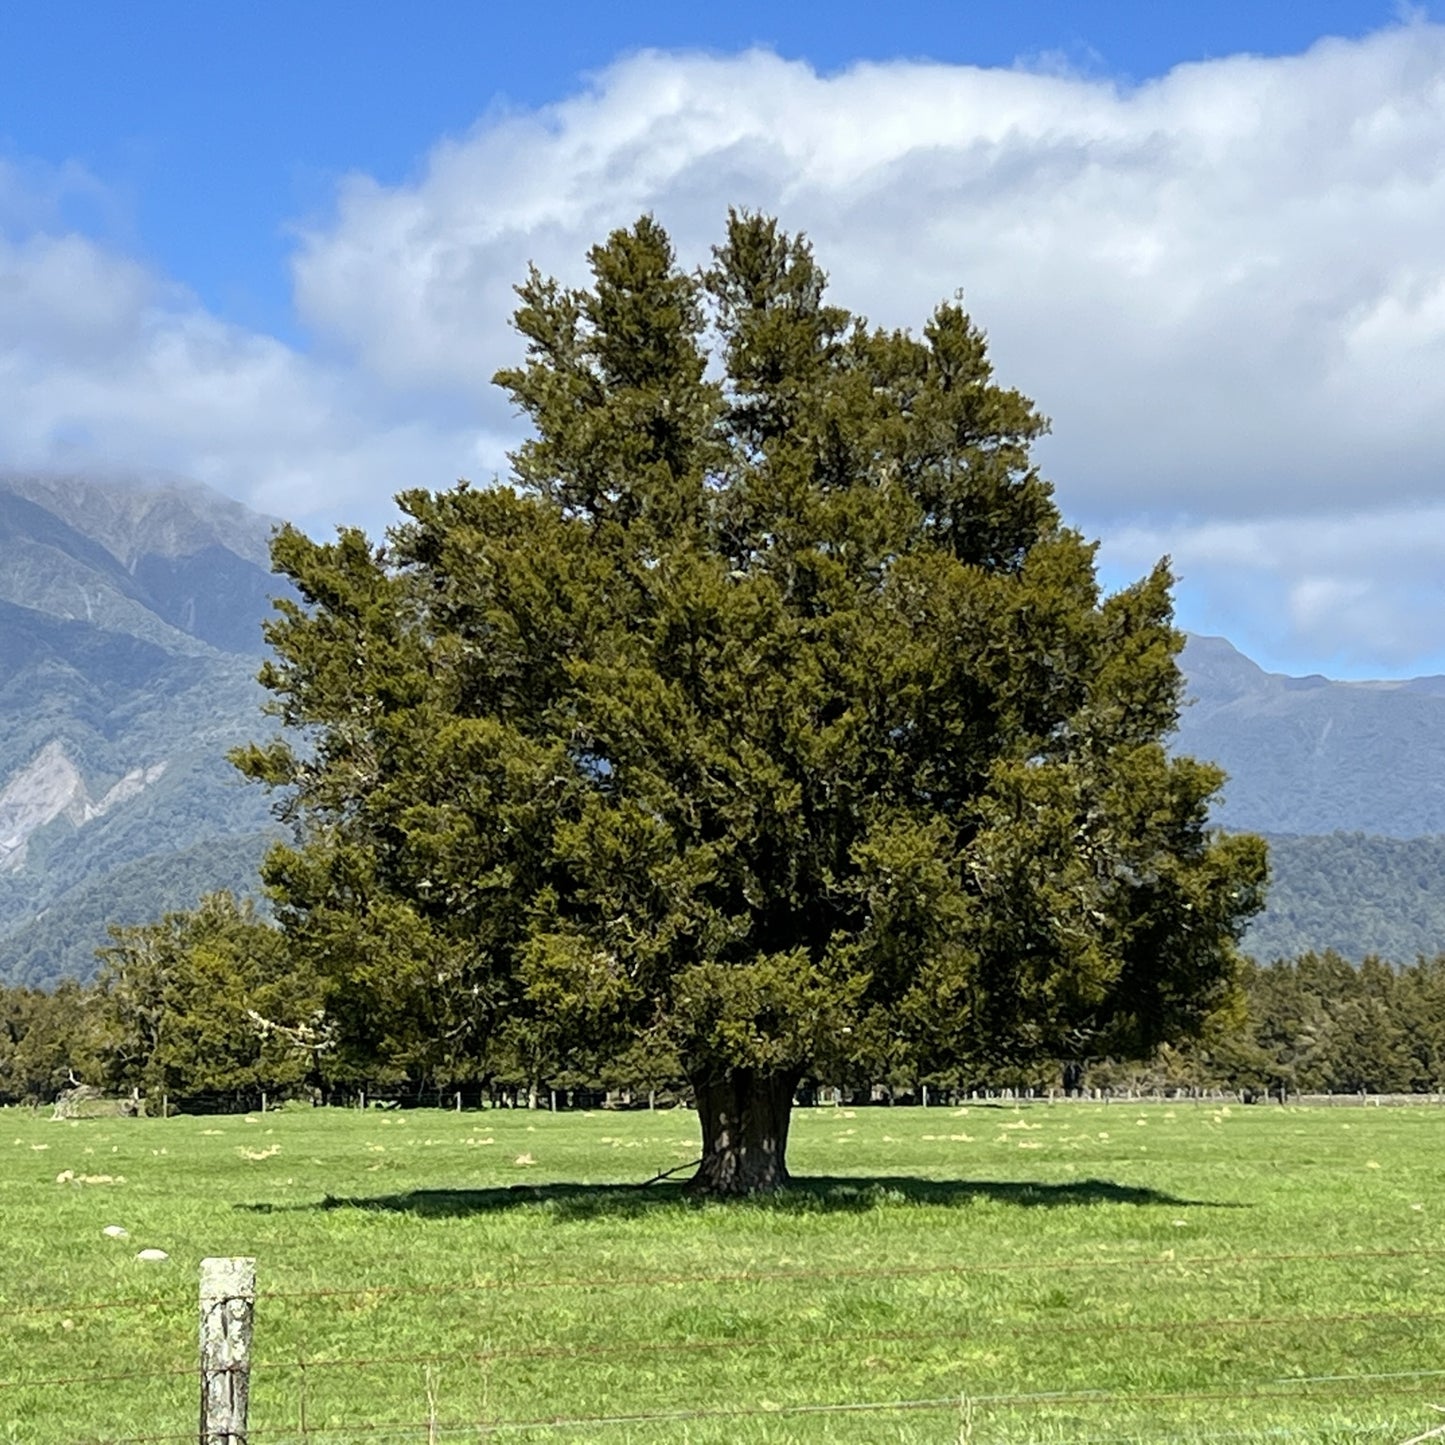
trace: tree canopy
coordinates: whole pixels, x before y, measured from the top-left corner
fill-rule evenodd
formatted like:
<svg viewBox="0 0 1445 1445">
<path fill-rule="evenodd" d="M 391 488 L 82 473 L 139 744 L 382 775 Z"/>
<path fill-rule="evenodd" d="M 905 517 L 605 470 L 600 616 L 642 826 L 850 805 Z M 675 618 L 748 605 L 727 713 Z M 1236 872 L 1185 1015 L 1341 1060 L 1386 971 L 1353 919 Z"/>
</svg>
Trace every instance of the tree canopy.
<svg viewBox="0 0 1445 1445">
<path fill-rule="evenodd" d="M 112 928 L 112 943 L 100 952 L 102 967 L 92 996 L 91 1072 L 113 1087 L 186 1097 L 206 1094 L 238 1099 L 302 1085 L 314 1060 L 289 1042 L 317 1002 L 287 959 L 282 935 L 257 915 L 252 903 L 224 891 L 204 896 L 193 910 L 170 912 L 152 923 Z"/>
<path fill-rule="evenodd" d="M 241 770 L 278 788 L 296 840 L 272 851 L 264 872 L 289 946 L 318 969 L 341 1050 L 435 1070 L 500 1049 L 541 1071 L 639 1050 L 679 1060 L 700 1107 L 700 1189 L 744 1193 L 785 1183 L 788 1109 L 799 1082 L 903 1071 L 923 1079 L 1011 1061 L 1141 1052 L 1193 1030 L 1231 995 L 1240 930 L 1261 903 L 1266 857 L 1258 839 L 1213 835 L 1207 819 L 1220 771 L 1164 751 L 1181 693 L 1167 566 L 1107 598 L 1096 583 L 1093 545 L 1065 526 L 1029 451 L 1048 424 L 1026 397 L 995 382 L 983 334 L 956 300 L 939 306 L 917 333 L 873 327 L 830 301 L 810 245 L 765 217 L 734 213 L 708 268 L 683 271 L 664 230 L 647 216 L 589 252 L 591 284 L 573 289 L 533 271 L 518 288 L 523 362 L 495 377 L 532 425 L 504 484 L 401 494 L 402 520 L 379 546 L 352 528 L 325 544 L 283 528 L 273 558 L 300 596 L 279 602 L 263 678 L 287 735 L 236 754 Z"/>
</svg>

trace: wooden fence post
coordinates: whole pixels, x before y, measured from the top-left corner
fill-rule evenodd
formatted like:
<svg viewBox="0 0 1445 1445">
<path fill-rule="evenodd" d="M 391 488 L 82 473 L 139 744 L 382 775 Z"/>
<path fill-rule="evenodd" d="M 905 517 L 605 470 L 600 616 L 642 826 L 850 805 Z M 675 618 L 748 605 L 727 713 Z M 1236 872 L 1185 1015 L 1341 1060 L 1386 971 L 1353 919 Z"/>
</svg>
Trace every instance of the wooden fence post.
<svg viewBox="0 0 1445 1445">
<path fill-rule="evenodd" d="M 201 1264 L 200 1291 L 200 1344 L 201 1366 L 200 1445 L 246 1445 L 249 1392 L 249 1375 L 256 1274 L 255 1258 L 205 1258 Z"/>
</svg>

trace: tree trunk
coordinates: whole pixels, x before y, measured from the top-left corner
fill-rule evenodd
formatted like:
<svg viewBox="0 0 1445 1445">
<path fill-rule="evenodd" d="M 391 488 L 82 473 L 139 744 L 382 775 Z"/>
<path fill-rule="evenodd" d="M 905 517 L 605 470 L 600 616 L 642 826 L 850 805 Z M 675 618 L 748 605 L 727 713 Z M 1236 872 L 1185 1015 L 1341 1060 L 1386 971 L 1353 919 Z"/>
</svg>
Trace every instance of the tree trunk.
<svg viewBox="0 0 1445 1445">
<path fill-rule="evenodd" d="M 693 1192 L 711 1196 L 742 1196 L 771 1192 L 790 1182 L 785 1157 L 793 1095 L 800 1073 L 760 1074 L 750 1069 L 738 1069 L 714 1079 L 692 1079 L 702 1133 L 703 1159 L 688 1188 Z"/>
</svg>

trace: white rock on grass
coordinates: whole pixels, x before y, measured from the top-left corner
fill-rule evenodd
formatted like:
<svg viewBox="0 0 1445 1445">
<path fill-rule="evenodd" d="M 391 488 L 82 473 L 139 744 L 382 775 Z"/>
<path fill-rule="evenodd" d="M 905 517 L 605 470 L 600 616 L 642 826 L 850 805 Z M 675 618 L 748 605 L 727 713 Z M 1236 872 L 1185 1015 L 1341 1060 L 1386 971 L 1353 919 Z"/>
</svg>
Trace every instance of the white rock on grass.
<svg viewBox="0 0 1445 1445">
<path fill-rule="evenodd" d="M 168 1260 L 169 1256 L 164 1250 L 149 1248 L 140 1251 L 135 1255 L 136 1260 L 146 1262 L 160 1262 Z"/>
<path fill-rule="evenodd" d="M 103 1228 L 102 1233 L 106 1237 L 118 1239 L 129 1238 L 129 1231 L 123 1227 L 118 1225 L 109 1225 Z"/>
</svg>

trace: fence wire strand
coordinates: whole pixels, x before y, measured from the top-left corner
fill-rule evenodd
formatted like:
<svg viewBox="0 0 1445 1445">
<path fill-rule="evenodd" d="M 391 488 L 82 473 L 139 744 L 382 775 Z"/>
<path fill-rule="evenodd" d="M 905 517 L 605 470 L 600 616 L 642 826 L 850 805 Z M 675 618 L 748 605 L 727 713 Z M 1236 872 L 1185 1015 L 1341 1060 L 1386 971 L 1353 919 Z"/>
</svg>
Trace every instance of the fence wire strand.
<svg viewBox="0 0 1445 1445">
<path fill-rule="evenodd" d="M 623 1276 L 592 1276 L 546 1279 L 493 1279 L 464 1284 L 355 1286 L 258 1292 L 258 1300 L 340 1299 L 348 1296 L 376 1298 L 478 1293 L 501 1290 L 612 1289 L 850 1280 L 961 1277 L 999 1273 L 1095 1271 L 1157 1267 L 1179 1269 L 1224 1265 L 1305 1262 L 1370 1261 L 1399 1258 L 1438 1258 L 1445 1255 L 1445 1246 L 1367 1250 L 1242 1253 L 1206 1256 L 1177 1256 L 1171 1251 L 1160 1255 L 1095 1259 L 978 1262 L 941 1265 L 847 1266 L 831 1269 L 744 1270 L 709 1274 L 666 1274 Z"/>
<path fill-rule="evenodd" d="M 774 1334 L 716 1338 L 603 1340 L 506 1346 L 465 1352 L 388 1354 L 260 1360 L 252 1368 L 259 1374 L 299 1373 L 300 1427 L 253 1426 L 249 1438 L 267 1442 L 407 1436 L 426 1440 L 467 1431 L 476 1438 L 556 1431 L 595 1432 L 677 1426 L 689 1422 L 956 1410 L 966 1404 L 993 1412 L 1113 1406 L 1122 1412 L 1152 1405 L 1349 1401 L 1390 1395 L 1412 1399 L 1437 1388 L 1445 1369 L 1280 1377 L 1214 1389 L 1125 1391 L 1081 1388 L 870 1401 L 762 1402 L 608 1414 L 458 1421 L 355 1421 L 344 1424 L 307 1423 L 307 1383 L 312 1370 L 377 1370 L 400 1365 L 433 1367 L 531 1359 L 613 1359 L 661 1353 L 920 1345 L 945 1348 L 967 1340 L 1061 1334 L 1111 1336 L 1342 1327 L 1384 1328 L 1396 1324 L 1435 1327 L 1445 1324 L 1445 1310 L 1425 1309 L 1069 1322 L 1038 1320 L 971 1322 L 956 1329 L 850 1332 L 802 1337 Z M 301 1288 L 257 1292 L 256 1300 L 299 1305 L 312 1300 L 467 1297 L 496 1291 L 626 1289 L 933 1278 L 1127 1269 L 1175 1272 L 1247 1265 L 1428 1259 L 1445 1257 L 1445 1246 L 1192 1255 L 1163 1254 L 1095 1259 L 1012 1260 L 938 1265 L 852 1266 L 835 1269 L 755 1269 L 697 1274 L 642 1274 L 631 1276 L 477 1280 L 465 1283 Z M 0 1392 L 65 1389 L 196 1377 L 195 1366 L 0 1380 Z M 154 1296 L 137 1299 L 44 1303 L 0 1310 L 0 1319 L 97 1311 L 170 1309 L 194 1305 L 190 1297 Z M 1267 1438 L 1256 1434 L 1144 1434 L 1080 1437 L 1102 1442 L 1189 1441 Z M 104 1445 L 154 1445 L 195 1438 L 193 1430 L 113 1437 Z M 1316 1430 L 1275 1430 L 1280 1439 L 1305 1438 Z"/>
<path fill-rule="evenodd" d="M 289 1427 L 251 1427 L 248 1438 L 271 1442 L 302 1441 L 322 1437 L 375 1437 L 386 1434 L 435 1436 L 441 1434 L 504 1435 L 563 1429 L 594 1430 L 683 1424 L 696 1421 L 846 1415 L 958 1412 L 964 1406 L 994 1410 L 1031 1409 L 1050 1406 L 1089 1407 L 1171 1404 L 1216 1404 L 1298 1399 L 1294 1392 L 1284 1393 L 1265 1383 L 1232 1389 L 1125 1392 L 1087 1389 L 986 1394 L 965 1394 L 892 1400 L 778 1403 L 749 1402 L 745 1404 L 609 1414 L 538 1417 L 506 1421 L 458 1420 L 362 1421 L 311 1427 L 303 1432 Z M 158 1445 L 162 1442 L 195 1439 L 194 1432 L 172 1432 L 107 1438 L 102 1445 Z M 1204 1437 L 1172 1433 L 1101 1437 L 1118 1442 L 1194 1441 Z M 1312 1391 L 1311 1398 L 1341 1400 L 1367 1398 L 1374 1392 L 1352 1389 Z M 1260 1439 L 1262 1432 L 1222 1435 L 1211 1438 Z M 1286 1428 L 1269 1432 L 1296 1439 L 1308 1432 Z M 1376 1377 L 1360 1375 L 1353 1383 L 1365 1383 Z"/>
</svg>

